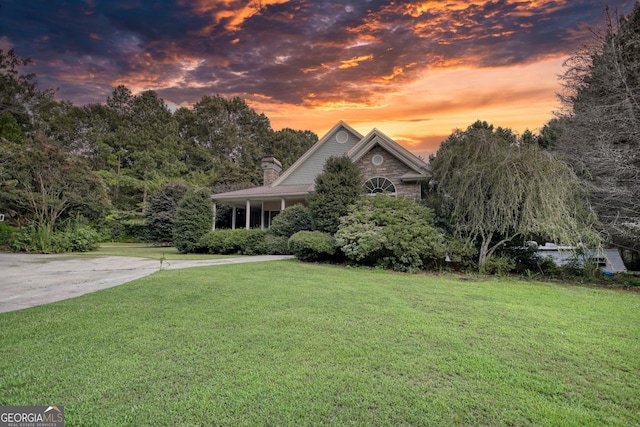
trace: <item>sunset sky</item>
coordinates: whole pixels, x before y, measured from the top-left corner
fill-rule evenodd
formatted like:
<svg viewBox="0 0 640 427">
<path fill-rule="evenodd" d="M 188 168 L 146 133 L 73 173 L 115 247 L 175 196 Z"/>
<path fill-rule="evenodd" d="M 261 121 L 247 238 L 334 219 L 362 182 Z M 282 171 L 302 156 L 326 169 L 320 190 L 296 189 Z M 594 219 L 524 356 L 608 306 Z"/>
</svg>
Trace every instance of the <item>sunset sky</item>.
<svg viewBox="0 0 640 427">
<path fill-rule="evenodd" d="M 115 86 L 123 84 L 133 91 L 154 90 L 171 106 L 190 106 L 206 95 L 240 96 L 258 112 L 267 114 L 275 131 L 284 127 L 312 130 L 321 136 L 341 119 L 365 135 L 374 126 L 420 156 L 435 152 L 439 143 L 456 128 L 465 128 L 478 119 L 518 131 L 539 130 L 559 107 L 556 96 L 563 61 L 572 51 L 592 38 L 589 29 L 604 24 L 605 1 L 587 0 L 433 0 L 429 1 L 377 0 L 177 0 L 171 1 L 121 0 L 0 0 L 0 49 L 14 48 L 18 55 L 36 61 L 28 71 L 35 72 L 42 88 L 58 88 L 57 97 L 80 105 L 105 102 Z M 609 1 L 612 13 L 629 13 L 635 1 Z"/>
</svg>

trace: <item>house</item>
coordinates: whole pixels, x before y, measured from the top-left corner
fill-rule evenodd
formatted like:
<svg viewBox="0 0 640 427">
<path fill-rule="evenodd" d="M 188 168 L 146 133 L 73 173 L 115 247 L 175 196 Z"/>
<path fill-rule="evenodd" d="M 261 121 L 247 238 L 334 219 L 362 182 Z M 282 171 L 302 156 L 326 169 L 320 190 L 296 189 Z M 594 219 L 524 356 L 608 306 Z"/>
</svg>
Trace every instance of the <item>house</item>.
<svg viewBox="0 0 640 427">
<path fill-rule="evenodd" d="M 627 271 L 618 249 L 583 249 L 581 257 L 578 258 L 579 262 L 584 262 L 585 259 L 595 263 L 603 273 L 613 274 Z M 564 266 L 576 259 L 577 247 L 567 246 L 561 246 L 551 243 L 545 243 L 545 245 L 537 246 L 539 256 L 543 258 L 549 258 L 558 266 Z"/>
<path fill-rule="evenodd" d="M 422 185 L 429 176 L 427 164 L 378 130 L 373 128 L 365 137 L 345 123 L 341 121 L 306 152 L 288 169 L 282 173 L 282 167 L 279 161 L 272 157 L 263 158 L 261 166 L 264 172 L 264 186 L 212 195 L 214 203 L 233 207 L 232 228 L 236 228 L 237 217 L 244 218 L 244 226 L 247 230 L 253 226 L 268 228 L 273 217 L 288 206 L 295 204 L 306 204 L 306 198 L 314 192 L 315 177 L 321 173 L 328 158 L 332 156 L 346 156 L 359 167 L 363 174 L 366 190 L 370 193 L 378 193 L 382 192 L 415 198 L 421 198 Z"/>
</svg>

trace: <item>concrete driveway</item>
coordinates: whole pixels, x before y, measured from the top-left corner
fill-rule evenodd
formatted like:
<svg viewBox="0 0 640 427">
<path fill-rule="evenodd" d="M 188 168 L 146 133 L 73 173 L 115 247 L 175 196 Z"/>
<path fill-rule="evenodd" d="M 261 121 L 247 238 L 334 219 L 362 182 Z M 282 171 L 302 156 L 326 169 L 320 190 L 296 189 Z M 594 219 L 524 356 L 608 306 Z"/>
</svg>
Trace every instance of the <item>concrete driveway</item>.
<svg viewBox="0 0 640 427">
<path fill-rule="evenodd" d="M 76 257 L 65 255 L 41 255 L 0 253 L 0 313 L 13 311 L 66 299 L 122 284 L 148 275 L 161 269 L 176 269 L 200 266 L 231 264 L 289 259 L 293 256 L 259 256 L 210 260 L 184 261 L 166 260 L 161 264 L 159 260 L 128 257 Z"/>
</svg>

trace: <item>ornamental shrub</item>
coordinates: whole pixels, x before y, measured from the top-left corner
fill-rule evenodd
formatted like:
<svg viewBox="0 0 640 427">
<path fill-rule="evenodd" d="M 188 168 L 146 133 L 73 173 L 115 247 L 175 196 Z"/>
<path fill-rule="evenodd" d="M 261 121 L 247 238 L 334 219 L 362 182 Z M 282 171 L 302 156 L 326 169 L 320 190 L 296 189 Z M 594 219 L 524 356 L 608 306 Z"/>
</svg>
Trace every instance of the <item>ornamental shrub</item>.
<svg viewBox="0 0 640 427">
<path fill-rule="evenodd" d="M 291 236 L 288 242 L 289 248 L 292 254 L 301 261 L 316 262 L 329 261 L 336 253 L 336 245 L 335 240 L 330 234 L 317 231 L 301 231 Z"/>
<path fill-rule="evenodd" d="M 175 247 L 182 253 L 194 252 L 198 246 L 198 242 L 202 236 L 206 234 L 212 227 L 213 215 L 213 203 L 209 191 L 205 189 L 188 191 L 180 201 L 176 210 L 176 216 L 174 221 L 173 240 Z"/>
<path fill-rule="evenodd" d="M 288 255 L 292 253 L 289 249 L 288 244 L 289 237 L 278 236 L 268 233 L 265 237 L 266 250 L 267 254 L 272 255 Z"/>
<path fill-rule="evenodd" d="M 399 271 L 416 271 L 441 263 L 446 255 L 445 239 L 443 233 L 433 225 L 432 210 L 418 205 L 413 199 L 390 197 L 386 195 L 359 198 L 357 203 L 350 208 L 349 213 L 340 219 L 340 225 L 335 236 L 337 244 L 349 261 L 355 264 L 372 265 Z"/>
<path fill-rule="evenodd" d="M 300 231 L 308 231 L 312 230 L 312 222 L 309 209 L 301 205 L 297 204 L 286 208 L 273 219 L 269 231 L 270 234 L 288 239 L 294 234 Z"/>
<path fill-rule="evenodd" d="M 213 254 L 261 255 L 267 253 L 267 246 L 266 242 L 267 230 L 255 229 L 248 230 L 242 229 L 233 230 L 229 229 L 215 230 L 210 231 L 201 237 L 195 246 L 196 251 Z"/>
<path fill-rule="evenodd" d="M 145 213 L 145 222 L 147 229 L 147 236 L 150 241 L 155 243 L 172 242 L 173 238 L 173 230 L 176 211 L 179 201 L 183 198 L 189 188 L 185 184 L 172 183 L 164 185 L 151 199 Z"/>
</svg>

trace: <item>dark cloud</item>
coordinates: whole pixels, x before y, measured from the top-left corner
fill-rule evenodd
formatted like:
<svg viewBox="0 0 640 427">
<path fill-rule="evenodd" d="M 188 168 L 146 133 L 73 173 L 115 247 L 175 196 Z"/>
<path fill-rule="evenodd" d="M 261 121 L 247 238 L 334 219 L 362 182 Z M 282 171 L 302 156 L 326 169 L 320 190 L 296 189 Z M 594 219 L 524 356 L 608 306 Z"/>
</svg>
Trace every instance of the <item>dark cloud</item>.
<svg viewBox="0 0 640 427">
<path fill-rule="evenodd" d="M 103 102 L 113 86 L 124 84 L 133 89 L 154 89 L 174 103 L 194 103 L 207 94 L 237 95 L 300 105 L 318 105 L 329 102 L 375 103 L 380 96 L 392 91 L 395 83 L 410 81 L 426 70 L 451 66 L 498 67 L 532 63 L 543 58 L 562 56 L 589 34 L 582 27 L 601 23 L 603 8 L 600 1 L 576 0 L 519 0 L 429 2 L 378 0 L 308 0 L 150 1 L 98 0 L 55 2 L 40 0 L 4 0 L 0 12 L 1 38 L 15 47 L 18 54 L 36 60 L 35 71 L 43 85 L 59 88 L 59 97 L 79 103 Z M 633 1 L 618 1 L 619 12 L 629 12 Z"/>
</svg>

